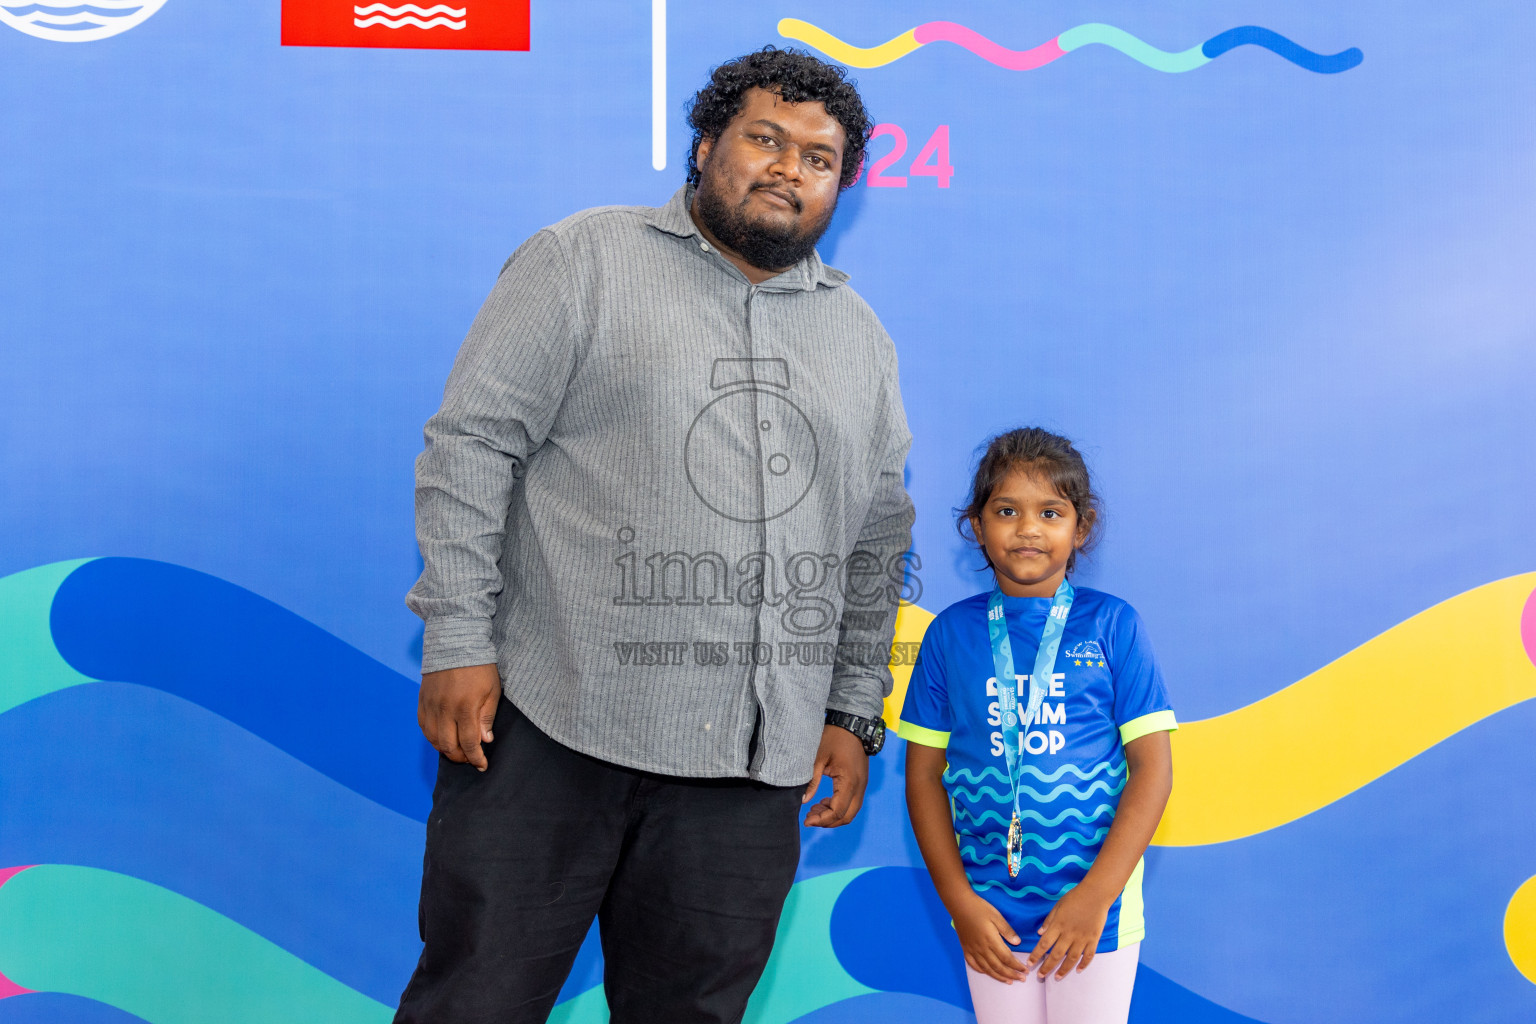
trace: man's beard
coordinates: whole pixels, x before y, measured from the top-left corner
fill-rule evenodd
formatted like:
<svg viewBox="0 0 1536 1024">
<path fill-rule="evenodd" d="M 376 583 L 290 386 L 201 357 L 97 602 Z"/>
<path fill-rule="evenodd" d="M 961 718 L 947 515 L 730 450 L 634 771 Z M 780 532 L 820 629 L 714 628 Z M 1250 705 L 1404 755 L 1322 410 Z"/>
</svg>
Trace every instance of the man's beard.
<svg viewBox="0 0 1536 1024">
<path fill-rule="evenodd" d="M 750 198 L 750 191 L 740 206 L 732 207 L 725 202 L 718 186 L 712 187 L 711 175 L 705 170 L 696 193 L 696 210 L 705 228 L 723 245 L 732 250 L 752 266 L 765 270 L 780 270 L 791 266 L 810 256 L 829 225 L 836 203 L 818 223 L 807 223 L 802 231 L 748 217 L 743 207 Z"/>
</svg>

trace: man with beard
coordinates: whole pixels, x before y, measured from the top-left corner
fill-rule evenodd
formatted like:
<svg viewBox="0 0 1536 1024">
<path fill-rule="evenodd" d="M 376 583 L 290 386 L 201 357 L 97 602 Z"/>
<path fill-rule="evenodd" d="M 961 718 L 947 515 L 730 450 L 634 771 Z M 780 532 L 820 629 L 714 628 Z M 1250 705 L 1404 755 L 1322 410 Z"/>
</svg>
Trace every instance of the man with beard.
<svg viewBox="0 0 1536 1024">
<path fill-rule="evenodd" d="M 813 248 L 859 168 L 871 121 L 843 71 L 806 55 L 769 48 L 721 66 L 693 102 L 689 182 L 664 206 L 588 209 L 534 235 L 508 261 L 461 349 L 417 465 L 417 528 L 425 569 L 407 602 L 426 621 L 419 724 L 441 756 L 428 829 L 420 914 L 424 950 L 395 1020 L 404 1022 L 545 1021 L 595 916 L 605 957 L 605 992 L 614 1024 L 738 1021 L 766 962 L 799 858 L 798 810 L 828 775 L 834 791 L 808 812 L 806 825 L 839 827 L 858 813 L 891 682 L 887 662 L 913 517 L 902 473 L 910 441 L 898 391 L 894 348 L 875 316 Z"/>
</svg>

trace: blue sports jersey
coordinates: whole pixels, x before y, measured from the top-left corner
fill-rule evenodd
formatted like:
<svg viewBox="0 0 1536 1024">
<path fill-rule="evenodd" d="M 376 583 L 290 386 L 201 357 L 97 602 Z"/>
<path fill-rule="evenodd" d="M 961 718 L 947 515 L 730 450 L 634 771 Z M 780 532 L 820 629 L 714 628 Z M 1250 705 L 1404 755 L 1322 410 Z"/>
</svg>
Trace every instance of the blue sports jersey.
<svg viewBox="0 0 1536 1024">
<path fill-rule="evenodd" d="M 897 732 L 907 741 L 947 749 L 945 776 L 962 862 L 973 889 L 994 905 L 1031 948 L 1038 928 L 1059 897 L 1082 880 L 1104 841 L 1128 776 L 1123 745 L 1151 732 L 1177 729 L 1163 680 L 1137 612 L 1123 600 L 1088 588 L 1077 588 L 1045 700 L 1030 727 L 1022 763 L 1021 816 L 1024 829 L 1023 865 L 1015 878 L 1007 873 L 1006 839 L 1013 812 L 1013 791 L 1005 757 L 987 621 L 988 593 L 951 604 L 928 625 L 907 691 Z M 1051 599 L 1003 597 L 1015 667 L 1033 667 Z M 1113 951 L 1140 940 L 1144 934 L 1141 892 L 1141 862 L 1110 910 L 1097 952 Z M 1020 675 L 1021 693 L 1027 693 L 1029 675 Z"/>
</svg>

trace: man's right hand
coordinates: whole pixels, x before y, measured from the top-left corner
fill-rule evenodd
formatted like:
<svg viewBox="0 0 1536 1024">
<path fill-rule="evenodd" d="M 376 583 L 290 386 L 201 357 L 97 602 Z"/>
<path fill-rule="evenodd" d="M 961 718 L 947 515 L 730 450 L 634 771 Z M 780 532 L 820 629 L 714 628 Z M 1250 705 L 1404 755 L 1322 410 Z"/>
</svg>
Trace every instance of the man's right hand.
<svg viewBox="0 0 1536 1024">
<path fill-rule="evenodd" d="M 483 773 L 489 765 L 481 745 L 494 739 L 491 729 L 502 691 L 498 669 L 495 663 L 444 670 L 423 674 L 418 704 L 418 723 L 431 745 L 452 761 L 470 763 Z"/>
</svg>

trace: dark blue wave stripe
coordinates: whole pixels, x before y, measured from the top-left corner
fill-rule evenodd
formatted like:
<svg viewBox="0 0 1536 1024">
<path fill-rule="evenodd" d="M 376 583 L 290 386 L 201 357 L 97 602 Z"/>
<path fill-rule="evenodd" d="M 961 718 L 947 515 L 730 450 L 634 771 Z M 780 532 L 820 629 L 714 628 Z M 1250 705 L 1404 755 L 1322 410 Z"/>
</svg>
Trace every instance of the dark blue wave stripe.
<svg viewBox="0 0 1536 1024">
<path fill-rule="evenodd" d="M 30 4 L 22 7 L 1 6 L 9 13 L 19 17 L 38 12 L 60 16 L 81 13 L 89 13 L 100 17 L 111 18 L 127 17 L 143 9 L 141 7 L 114 9 L 101 8 L 89 5 L 59 6 L 47 6 L 39 4 Z"/>
<path fill-rule="evenodd" d="M 1343 72 L 1358 66 L 1363 60 L 1362 50 L 1352 47 L 1331 56 L 1313 52 L 1272 30 L 1258 26 L 1242 26 L 1221 33 L 1202 44 L 1202 52 L 1207 58 L 1214 59 L 1239 46 L 1254 45 L 1270 50 L 1279 56 L 1309 71 L 1326 74 Z"/>
<path fill-rule="evenodd" d="M 1221 1006 L 1180 985 L 1141 963 L 1138 967 L 1128 1024 L 1264 1024 L 1260 1021 Z"/>
<path fill-rule="evenodd" d="M 31 993 L 0 1000 L 0 1024 L 146 1024 L 142 1018 L 107 1004 L 92 999 L 59 993 Z"/>
<path fill-rule="evenodd" d="M 0 716 L 0 865 L 63 863 L 102 868 L 141 878 L 186 896 L 245 926 L 344 983 L 390 1006 L 398 999 L 418 956 L 416 902 L 421 878 L 422 825 L 366 799 L 199 706 L 154 689 L 121 683 L 100 683 L 54 692 Z"/>
<path fill-rule="evenodd" d="M 164 690 L 204 707 L 259 736 L 331 778 L 390 809 L 424 822 L 430 807 L 436 755 L 421 737 L 416 721 L 417 685 L 303 618 L 251 592 L 210 575 L 161 562 L 106 557 L 82 565 L 58 589 L 51 612 L 52 636 L 63 658 L 79 671 L 96 679 L 131 682 Z"/>
</svg>

